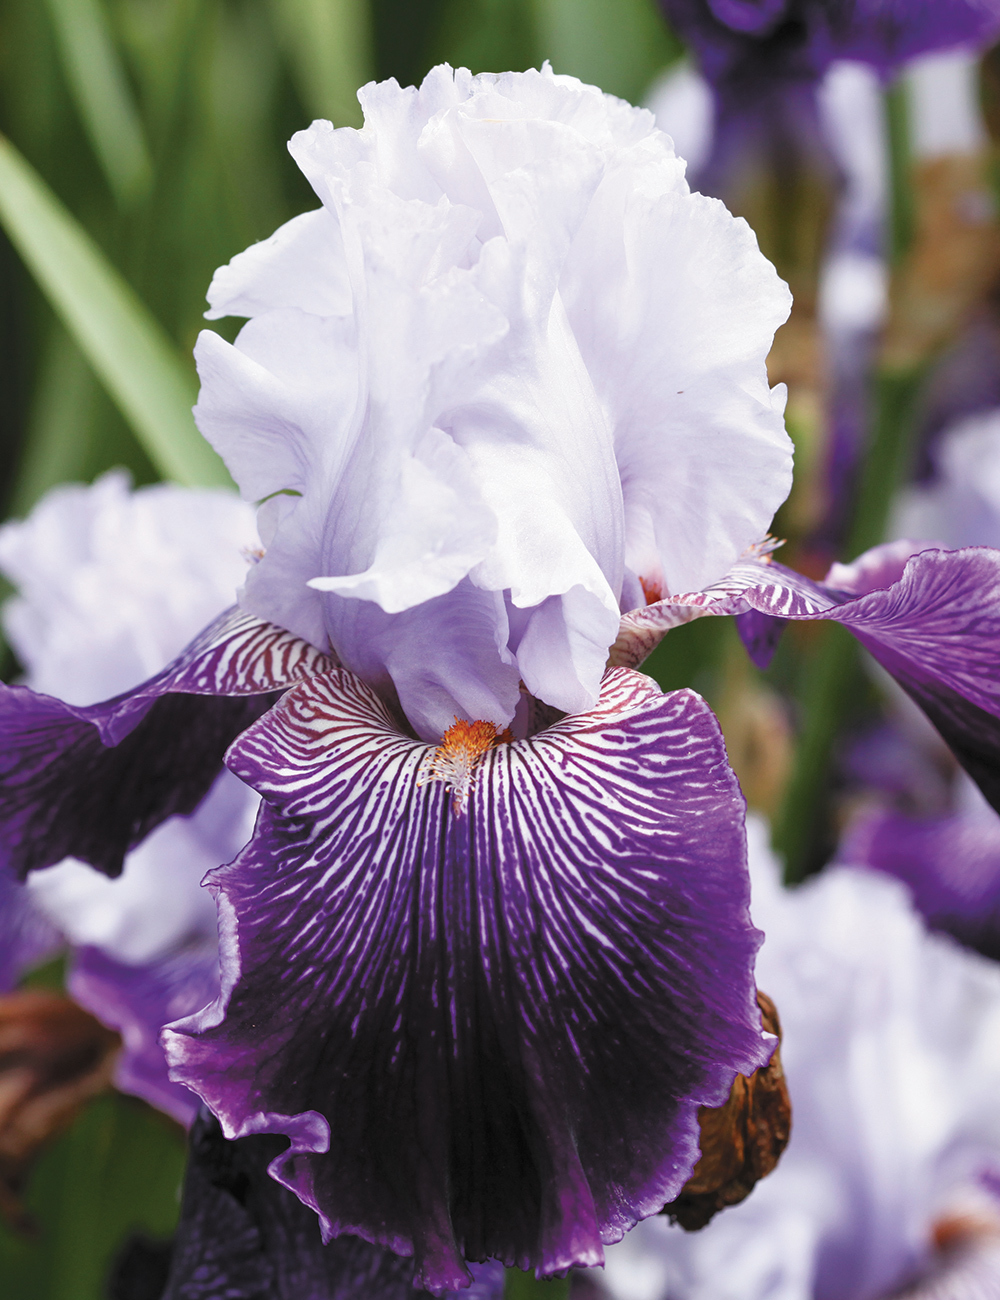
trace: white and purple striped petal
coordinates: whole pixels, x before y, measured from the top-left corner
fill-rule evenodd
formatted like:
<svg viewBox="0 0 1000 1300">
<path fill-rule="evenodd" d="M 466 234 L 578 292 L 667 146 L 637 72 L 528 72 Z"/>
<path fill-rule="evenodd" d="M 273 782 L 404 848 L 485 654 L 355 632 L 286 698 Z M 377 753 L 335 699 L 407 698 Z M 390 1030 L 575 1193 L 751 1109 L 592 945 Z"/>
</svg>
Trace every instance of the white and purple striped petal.
<svg viewBox="0 0 1000 1300">
<path fill-rule="evenodd" d="M 723 581 L 700 592 L 673 597 L 626 615 L 610 661 L 631 666 L 641 661 L 671 626 L 705 614 L 736 615 L 751 657 L 765 667 L 781 620 L 821 619 L 841 622 L 922 708 L 994 807 L 1000 808 L 1000 551 L 978 546 L 951 552 L 932 548 L 912 555 L 913 544 L 896 542 L 872 549 L 849 566 L 834 565 L 826 583 L 818 583 L 766 559 L 754 558 L 737 564 Z"/>
<path fill-rule="evenodd" d="M 327 1238 L 350 1232 L 416 1260 L 416 1283 L 438 1292 L 467 1286 L 466 1260 L 496 1259 L 547 1273 L 602 1260 L 602 1247 L 677 1194 L 697 1157 L 697 1108 L 723 1102 L 736 1072 L 749 1073 L 769 1057 L 756 1006 L 752 970 L 759 936 L 748 920 L 743 801 L 713 715 L 692 691 L 666 695 L 640 673 L 609 671 L 597 706 L 520 742 L 490 736 L 472 764 L 401 734 L 372 690 L 343 670 L 301 682 L 233 745 L 226 762 L 264 797 L 254 839 L 232 864 L 213 873 L 222 937 L 223 991 L 218 1004 L 164 1032 L 172 1077 L 199 1092 L 231 1136 L 282 1132 L 292 1145 L 272 1166 L 276 1177 L 318 1211 Z"/>
<path fill-rule="evenodd" d="M 171 814 L 192 812 L 214 782 L 229 744 L 292 683 L 329 666 L 329 659 L 295 636 L 233 608 L 220 616 L 170 665 L 141 686 L 102 704 L 75 707 L 22 686 L 0 686 L 0 866 L 22 878 L 29 872 L 74 856 L 113 876 L 120 873 L 124 854 Z"/>
</svg>

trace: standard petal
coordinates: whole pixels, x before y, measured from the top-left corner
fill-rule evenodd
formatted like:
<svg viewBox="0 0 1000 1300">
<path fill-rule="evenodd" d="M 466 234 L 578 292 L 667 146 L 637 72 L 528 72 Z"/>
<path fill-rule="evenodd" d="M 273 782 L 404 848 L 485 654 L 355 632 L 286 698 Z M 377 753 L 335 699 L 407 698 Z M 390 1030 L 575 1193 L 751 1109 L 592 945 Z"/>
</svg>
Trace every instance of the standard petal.
<svg viewBox="0 0 1000 1300">
<path fill-rule="evenodd" d="M 759 936 L 749 923 L 742 800 L 714 716 L 692 691 L 664 696 L 649 678 L 612 670 L 598 705 L 524 741 L 499 744 L 483 753 L 466 802 L 428 774 L 430 748 L 400 735 L 373 691 L 341 671 L 298 685 L 229 752 L 229 766 L 265 797 L 255 837 L 233 864 L 212 874 L 222 917 L 223 994 L 216 1006 L 164 1031 L 173 1077 L 202 1094 L 232 1137 L 263 1131 L 288 1135 L 292 1145 L 272 1166 L 276 1177 L 319 1211 L 326 1237 L 350 1233 L 416 1258 L 418 1284 L 439 1292 L 468 1284 L 464 1259 L 496 1258 L 547 1273 L 602 1260 L 602 1247 L 677 1194 L 697 1158 L 697 1106 L 722 1104 L 736 1072 L 749 1073 L 767 1059 L 751 974 Z"/>
<path fill-rule="evenodd" d="M 628 570 L 664 594 L 702 587 L 722 577 L 748 546 L 765 532 L 791 485 L 792 446 L 783 421 L 783 391 L 770 393 L 764 364 L 775 330 L 788 316 L 791 298 L 744 221 L 735 219 L 718 200 L 691 193 L 683 177 L 684 164 L 669 155 L 662 136 L 635 147 L 604 176 L 563 270 L 560 289 L 586 365 L 611 426 L 624 499 Z M 616 242 L 607 237 L 611 229 L 623 232 Z"/>
<path fill-rule="evenodd" d="M 192 812 L 216 780 L 228 744 L 271 705 L 276 692 L 330 664 L 328 657 L 286 632 L 234 609 L 220 616 L 173 663 L 145 684 L 104 704 L 76 707 L 19 686 L 0 686 L 0 865 L 20 876 L 74 856 L 111 875 L 120 874 L 125 853 L 170 815 Z"/>
<path fill-rule="evenodd" d="M 646 655 L 670 626 L 700 614 L 763 615 L 740 629 L 750 637 L 750 653 L 761 663 L 774 630 L 769 620 L 825 619 L 843 623 L 922 708 L 993 806 L 1000 809 L 1000 551 L 978 546 L 957 551 L 930 549 L 903 559 L 907 543 L 892 543 L 866 553 L 850 566 L 833 566 L 830 585 L 815 582 L 776 563 L 757 558 L 736 565 L 723 581 L 701 592 L 689 593 L 625 615 L 611 661 L 633 665 Z"/>
<path fill-rule="evenodd" d="M 204 1109 L 192 1130 L 181 1217 L 164 1300 L 334 1300 L 427 1300 L 427 1292 L 414 1290 L 412 1263 L 349 1236 L 324 1246 L 314 1214 L 293 1195 L 268 1176 L 268 1163 L 281 1155 L 282 1139 L 263 1135 L 248 1136 L 232 1143 L 224 1138 L 217 1121 Z M 502 1300 L 504 1279 L 502 1267 L 478 1266 L 473 1286 L 462 1293 L 464 1300 Z"/>
<path fill-rule="evenodd" d="M 344 256 L 343 242 L 337 221 L 325 208 L 300 214 L 282 226 L 269 238 L 251 246 L 216 271 L 207 295 L 210 306 L 205 318 L 217 319 L 229 316 L 253 317 L 270 310 L 291 307 L 322 317 L 349 315 L 351 310 L 351 297 Z"/>
<path fill-rule="evenodd" d="M 508 624 L 503 598 L 497 593 L 476 588 L 466 579 L 452 591 L 415 608 L 389 615 L 372 602 L 338 598 L 330 610 L 345 665 L 377 688 L 385 699 L 392 699 L 394 691 L 412 728 L 421 739 L 437 741 L 457 717 L 489 720 L 502 728 L 510 721 L 520 696 L 518 667 L 506 647 Z"/>
</svg>

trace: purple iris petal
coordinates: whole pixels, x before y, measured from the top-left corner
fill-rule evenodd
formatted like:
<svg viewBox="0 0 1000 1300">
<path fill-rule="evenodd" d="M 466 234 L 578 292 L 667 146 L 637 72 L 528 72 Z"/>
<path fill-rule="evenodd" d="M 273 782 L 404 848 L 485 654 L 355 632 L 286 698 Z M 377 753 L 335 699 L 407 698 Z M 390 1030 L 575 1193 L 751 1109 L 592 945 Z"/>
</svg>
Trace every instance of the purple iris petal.
<svg viewBox="0 0 1000 1300">
<path fill-rule="evenodd" d="M 784 620 L 827 619 L 842 622 L 921 707 L 994 807 L 1000 809 L 1000 551 L 980 546 L 954 551 L 928 549 L 903 561 L 909 543 L 892 543 L 869 551 L 849 566 L 834 565 L 827 584 L 817 583 L 776 563 L 754 560 L 739 563 L 723 581 L 701 593 L 681 595 L 626 615 L 611 660 L 634 665 L 651 650 L 658 618 L 666 629 L 676 624 L 679 608 L 692 614 L 746 615 L 749 611 Z M 757 662 L 762 662 L 769 629 L 765 620 L 741 628 Z"/>
<path fill-rule="evenodd" d="M 371 689 L 344 671 L 316 677 L 294 688 L 232 747 L 226 762 L 265 797 L 254 838 L 233 863 L 211 874 L 220 909 L 224 993 L 218 1005 L 164 1032 L 172 1077 L 199 1091 L 233 1137 L 264 1131 L 287 1134 L 292 1146 L 273 1166 L 276 1177 L 319 1211 L 326 1237 L 348 1232 L 416 1258 L 418 1284 L 440 1292 L 468 1284 L 463 1256 L 553 1271 L 602 1261 L 602 1247 L 677 1194 L 697 1157 L 697 1106 L 721 1104 L 737 1071 L 749 1073 L 767 1059 L 751 976 L 759 936 L 749 922 L 742 798 L 713 715 L 689 690 L 665 695 L 644 675 L 613 669 L 593 710 L 564 719 L 528 740 L 498 744 L 482 753 L 467 800 L 427 774 L 433 748 L 402 736 Z"/>
<path fill-rule="evenodd" d="M 826 1 L 821 5 L 833 14 L 831 25 L 835 35 L 837 57 L 862 61 L 886 71 L 921 54 L 962 44 L 982 44 L 992 39 L 1000 26 L 1000 7 L 995 0 L 840 0 L 839 4 Z"/>
<path fill-rule="evenodd" d="M 766 670 L 775 653 L 783 631 L 788 619 L 777 618 L 752 608 L 736 617 L 737 630 L 751 660 L 760 670 Z"/>
<path fill-rule="evenodd" d="M 72 855 L 113 876 L 120 873 L 125 853 L 170 815 L 192 812 L 218 776 L 227 745 L 273 703 L 274 693 L 330 663 L 323 654 L 283 630 L 233 609 L 220 616 L 168 667 L 140 687 L 103 704 L 77 707 L 19 686 L 0 686 L 0 864 L 22 879 L 28 871 L 52 865 Z"/>
<path fill-rule="evenodd" d="M 267 1175 L 267 1164 L 281 1154 L 282 1139 L 261 1134 L 230 1142 L 224 1139 L 217 1121 L 204 1109 L 192 1130 L 181 1220 L 164 1300 L 336 1300 L 427 1300 L 427 1293 L 413 1289 L 413 1263 L 351 1236 L 323 1245 L 315 1216 L 294 1196 Z M 503 1293 L 503 1270 L 498 1265 L 474 1266 L 474 1283 L 462 1293 L 464 1300 L 500 1300 Z"/>
<path fill-rule="evenodd" d="M 850 831 L 837 855 L 848 864 L 869 866 L 894 876 L 910 886 L 915 906 L 933 928 L 942 930 L 989 956 L 1000 959 L 1000 821 L 993 815 L 952 814 L 947 816 L 915 817 L 894 811 L 882 811 L 866 817 Z"/>
<path fill-rule="evenodd" d="M 123 1050 L 116 1069 L 115 1084 L 120 1090 L 138 1096 L 188 1126 L 194 1120 L 199 1100 L 186 1088 L 170 1081 L 159 1037 L 163 1025 L 198 1010 L 215 999 L 219 990 L 218 952 L 214 942 L 201 941 L 140 967 L 117 961 L 97 947 L 83 947 L 76 951 L 67 987 L 74 1000 L 123 1036 Z"/>
<path fill-rule="evenodd" d="M 720 22 L 733 30 L 756 36 L 768 35 L 786 15 L 789 8 L 789 0 L 708 0 L 708 5 L 711 12 Z"/>
<path fill-rule="evenodd" d="M 5 872 L 0 869 L 0 995 L 14 988 L 26 969 L 60 948 L 60 938 L 53 928 L 33 904 L 24 886 L 14 880 Z"/>
<path fill-rule="evenodd" d="M 817 79 L 835 58 L 861 60 L 885 72 L 920 54 L 961 44 L 987 42 L 1000 27 L 1000 9 L 995 0 L 783 0 L 661 0 L 662 8 L 680 37 L 693 48 L 708 79 L 717 84 L 727 78 L 763 88 L 779 80 Z"/>
</svg>

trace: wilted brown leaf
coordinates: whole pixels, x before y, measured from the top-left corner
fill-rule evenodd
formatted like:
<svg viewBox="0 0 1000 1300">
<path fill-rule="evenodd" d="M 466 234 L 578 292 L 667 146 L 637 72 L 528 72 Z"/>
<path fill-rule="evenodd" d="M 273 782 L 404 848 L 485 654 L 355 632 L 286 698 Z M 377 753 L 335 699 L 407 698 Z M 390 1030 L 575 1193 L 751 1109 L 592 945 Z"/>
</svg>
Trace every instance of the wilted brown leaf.
<svg viewBox="0 0 1000 1300">
<path fill-rule="evenodd" d="M 745 1199 L 758 1181 L 774 1169 L 789 1139 L 791 1123 L 791 1105 L 780 1060 L 780 1048 L 776 1048 L 769 1064 L 747 1078 L 737 1074 L 728 1100 L 719 1108 L 702 1107 L 699 1113 L 701 1156 L 679 1196 L 665 1206 L 663 1212 L 690 1232 L 704 1227 L 716 1213 Z M 780 1026 L 775 1006 L 766 995 L 758 991 L 757 998 L 765 1028 L 780 1037 Z"/>
<path fill-rule="evenodd" d="M 65 996 L 34 990 L 0 996 L 0 1212 L 12 1225 L 25 1232 L 32 1227 L 19 1199 L 31 1164 L 45 1142 L 70 1124 L 85 1102 L 109 1087 L 121 1039 Z"/>
</svg>

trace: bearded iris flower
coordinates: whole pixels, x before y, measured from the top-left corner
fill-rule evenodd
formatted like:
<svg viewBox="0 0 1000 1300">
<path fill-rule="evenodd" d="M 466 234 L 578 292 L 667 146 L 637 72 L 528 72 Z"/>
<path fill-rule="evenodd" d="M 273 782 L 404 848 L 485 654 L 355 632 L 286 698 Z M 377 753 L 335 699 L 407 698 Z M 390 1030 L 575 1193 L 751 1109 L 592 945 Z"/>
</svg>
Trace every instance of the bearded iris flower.
<svg viewBox="0 0 1000 1300">
<path fill-rule="evenodd" d="M 315 123 L 291 148 L 323 203 L 216 273 L 209 314 L 250 317 L 233 346 L 206 332 L 196 350 L 203 385 L 195 416 L 258 512 L 263 548 L 239 599 L 156 677 L 102 705 L 72 705 L 13 686 L 0 698 L 0 853 L 21 875 L 72 855 L 114 875 L 125 853 L 169 815 L 191 813 L 225 764 L 264 800 L 250 843 L 207 877 L 219 909 L 222 994 L 164 1034 L 173 1077 L 202 1096 L 230 1139 L 270 1133 L 290 1140 L 269 1169 L 317 1214 L 325 1239 L 350 1234 L 414 1260 L 414 1284 L 440 1294 L 470 1285 L 468 1262 L 495 1259 L 549 1274 L 602 1261 L 602 1248 L 678 1194 L 697 1157 L 697 1108 L 723 1103 L 737 1072 L 749 1074 L 771 1055 L 756 1007 L 742 799 L 712 713 L 692 691 L 665 694 L 635 668 L 666 627 L 697 612 L 745 612 L 797 616 L 799 588 L 757 545 L 790 483 L 790 446 L 763 361 L 789 297 L 743 222 L 688 188 L 668 140 L 644 113 L 551 71 L 476 77 L 439 67 L 414 91 L 389 83 L 364 89 L 362 132 Z M 941 559 L 936 635 L 974 646 L 978 620 L 996 616 L 996 587 L 961 587 L 963 554 Z M 996 652 L 981 654 L 949 689 L 995 729 Z M 929 590 L 922 575 L 903 600 L 907 636 L 925 625 Z M 822 596 L 822 615 L 847 619 L 868 636 L 868 609 Z"/>
</svg>

